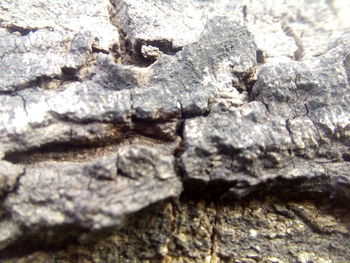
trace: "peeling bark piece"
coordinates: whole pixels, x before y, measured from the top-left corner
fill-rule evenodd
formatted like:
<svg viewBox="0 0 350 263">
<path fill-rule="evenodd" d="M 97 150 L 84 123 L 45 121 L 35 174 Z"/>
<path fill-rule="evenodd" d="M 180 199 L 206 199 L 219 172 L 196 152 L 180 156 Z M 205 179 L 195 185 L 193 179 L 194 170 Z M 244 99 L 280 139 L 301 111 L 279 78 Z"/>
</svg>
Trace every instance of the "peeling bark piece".
<svg viewBox="0 0 350 263">
<path fill-rule="evenodd" d="M 183 50 L 174 56 L 164 56 L 151 66 L 152 75 L 149 81 L 148 88 L 140 90 L 135 90 L 133 97 L 133 104 L 135 112 L 135 117 L 139 119 L 165 119 L 175 117 L 179 117 L 180 111 L 184 117 L 189 117 L 203 114 L 209 110 L 210 101 L 223 95 L 227 90 L 231 90 L 231 95 L 228 99 L 234 98 L 242 104 L 244 99 L 232 86 L 232 79 L 237 77 L 238 74 L 253 70 L 256 65 L 256 46 L 250 33 L 246 28 L 241 26 L 231 19 L 226 17 L 216 17 L 209 21 L 203 31 L 197 43 L 186 46 Z M 220 28 L 227 29 L 223 32 Z"/>
<path fill-rule="evenodd" d="M 224 182 L 246 182 L 248 187 L 260 180 L 259 176 L 266 168 L 282 166 L 287 162 L 290 157 L 288 151 L 292 144 L 292 142 L 284 120 L 279 117 L 270 117 L 264 105 L 258 102 L 252 102 L 245 105 L 241 108 L 224 111 L 212 112 L 208 117 L 199 117 L 185 122 L 184 138 L 186 151 L 181 158 L 182 163 L 188 179 L 197 179 L 205 182 L 216 181 L 220 180 Z"/>
<path fill-rule="evenodd" d="M 69 225 L 75 225 L 92 230 L 101 229 L 118 225 L 122 223 L 125 216 L 158 201 L 179 195 L 182 189 L 181 184 L 175 174 L 174 167 L 174 157 L 166 153 L 160 148 L 135 144 L 137 145 L 121 147 L 118 154 L 87 163 L 61 162 L 44 162 L 27 166 L 25 175 L 21 178 L 18 189 L 8 197 L 5 203 L 7 210 L 11 213 L 14 222 L 29 229 Z"/>
<path fill-rule="evenodd" d="M 17 96 L 0 96 L 0 101 L 4 106 L 0 111 L 0 119 L 1 127 L 0 131 L 1 137 L 0 143 L 1 147 L 0 152 L 6 153 L 9 152 L 24 151 L 39 147 L 43 145 L 55 143 L 68 143 L 71 141 L 80 141 L 91 142 L 95 141 L 99 138 L 107 138 L 112 136 L 115 132 L 114 125 L 108 125 L 107 122 L 122 123 L 127 123 L 129 116 L 131 104 L 130 99 L 130 93 L 127 91 L 116 94 L 100 87 L 95 84 L 81 83 L 74 83 L 62 91 L 29 91 Z"/>
</svg>

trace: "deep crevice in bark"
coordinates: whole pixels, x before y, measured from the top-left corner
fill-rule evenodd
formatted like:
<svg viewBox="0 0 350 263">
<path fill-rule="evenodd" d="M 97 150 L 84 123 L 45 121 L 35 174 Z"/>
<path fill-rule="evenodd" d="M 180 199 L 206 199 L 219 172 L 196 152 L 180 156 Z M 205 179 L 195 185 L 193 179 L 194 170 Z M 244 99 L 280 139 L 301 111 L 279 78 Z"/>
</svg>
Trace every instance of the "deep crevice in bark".
<svg viewBox="0 0 350 263">
<path fill-rule="evenodd" d="M 22 27 L 21 26 L 13 25 L 6 25 L 5 27 L 7 31 L 11 33 L 15 33 L 17 32 L 22 36 L 27 36 L 29 33 L 37 31 L 39 28 Z"/>
<path fill-rule="evenodd" d="M 66 142 L 54 142 L 45 144 L 41 146 L 22 151 L 7 152 L 3 159 L 14 164 L 32 164 L 37 162 L 50 161 L 68 161 L 81 162 L 90 161 L 108 154 L 116 154 L 120 146 L 124 144 L 131 144 L 136 142 L 154 145 L 161 145 L 165 146 L 169 145 L 169 148 L 173 148 L 172 144 L 176 143 L 176 138 L 169 134 L 163 132 L 161 128 L 157 127 L 155 123 L 146 122 L 142 123 L 138 122 L 133 124 L 133 129 L 125 125 L 116 125 L 111 135 L 103 139 L 89 140 L 82 140 L 72 139 Z"/>
</svg>

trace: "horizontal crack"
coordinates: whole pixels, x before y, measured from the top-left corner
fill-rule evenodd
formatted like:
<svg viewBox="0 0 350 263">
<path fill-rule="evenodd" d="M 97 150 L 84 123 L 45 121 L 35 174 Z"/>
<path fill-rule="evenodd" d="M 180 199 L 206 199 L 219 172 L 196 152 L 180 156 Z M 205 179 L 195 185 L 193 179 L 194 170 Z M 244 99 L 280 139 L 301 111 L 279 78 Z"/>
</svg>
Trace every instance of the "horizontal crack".
<svg viewBox="0 0 350 263">
<path fill-rule="evenodd" d="M 151 132 L 160 132 L 156 128 L 152 130 L 152 127 L 147 131 L 140 132 L 141 128 L 145 128 L 145 126 L 136 127 L 134 130 L 129 130 L 128 127 L 120 126 L 116 126 L 112 137 L 105 138 L 104 140 L 91 141 L 85 140 L 71 140 L 70 142 L 62 143 L 56 143 L 56 142 L 47 144 L 20 152 L 18 151 L 6 153 L 3 159 L 15 164 L 26 164 L 26 165 L 40 162 L 51 161 L 62 162 L 66 161 L 83 162 L 90 161 L 108 155 L 117 153 L 119 148 L 123 145 L 138 143 L 153 145 L 161 145 L 173 152 L 177 146 L 178 141 L 173 138 L 167 137 L 161 134 L 156 134 Z"/>
<path fill-rule="evenodd" d="M 340 199 L 349 200 L 350 196 L 335 182 L 333 177 L 324 174 L 319 176 L 311 177 L 306 176 L 295 178 L 287 178 L 279 177 L 262 181 L 256 185 L 252 185 L 247 181 L 232 180 L 230 181 L 218 179 L 207 182 L 197 179 L 183 179 L 184 189 L 184 193 L 194 199 L 203 199 L 208 201 L 223 200 L 235 200 L 256 198 L 272 194 L 282 197 L 298 198 L 301 196 L 311 197 L 315 195 L 323 195 L 329 199 L 330 195 L 333 199 Z M 236 189 L 242 189 L 243 194 L 238 196 Z M 282 188 L 284 192 L 280 192 Z M 345 187 L 349 187 L 350 185 L 344 186 Z"/>
<path fill-rule="evenodd" d="M 34 32 L 40 29 L 41 28 L 29 27 L 23 27 L 16 25 L 15 25 L 9 24 L 11 25 L 6 25 L 4 26 L 5 28 L 8 32 L 13 33 L 17 32 L 21 34 L 21 36 L 25 36 L 32 32 Z"/>
</svg>

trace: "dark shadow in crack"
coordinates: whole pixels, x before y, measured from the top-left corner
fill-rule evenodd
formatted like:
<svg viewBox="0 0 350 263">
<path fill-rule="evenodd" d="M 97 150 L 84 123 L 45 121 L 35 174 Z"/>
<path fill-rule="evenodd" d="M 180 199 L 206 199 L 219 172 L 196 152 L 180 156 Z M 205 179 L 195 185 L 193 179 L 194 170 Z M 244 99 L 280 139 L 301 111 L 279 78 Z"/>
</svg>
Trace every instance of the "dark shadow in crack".
<svg viewBox="0 0 350 263">
<path fill-rule="evenodd" d="M 39 28 L 22 27 L 15 25 L 6 25 L 5 27 L 8 32 L 12 33 L 16 33 L 16 32 L 20 33 L 21 36 L 26 36 L 30 33 L 32 32 L 36 32 L 38 29 Z"/>
<path fill-rule="evenodd" d="M 63 227 L 47 229 L 42 229 L 39 231 L 35 231 L 34 230 L 32 234 L 28 234 L 18 239 L 16 242 L 2 250 L 0 256 L 0 261 L 5 260 L 19 258 L 24 257 L 30 254 L 34 253 L 38 251 L 50 253 L 53 253 L 66 248 L 70 245 L 78 245 L 79 241 L 78 239 L 81 234 L 89 231 L 81 229 L 79 226 L 72 226 Z"/>
</svg>

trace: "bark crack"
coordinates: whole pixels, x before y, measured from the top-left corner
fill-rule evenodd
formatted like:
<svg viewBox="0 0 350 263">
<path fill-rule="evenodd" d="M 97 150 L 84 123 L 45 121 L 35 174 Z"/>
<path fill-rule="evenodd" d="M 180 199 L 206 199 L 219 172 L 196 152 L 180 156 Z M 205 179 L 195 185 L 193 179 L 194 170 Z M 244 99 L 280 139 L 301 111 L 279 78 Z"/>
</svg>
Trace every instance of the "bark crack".
<svg viewBox="0 0 350 263">
<path fill-rule="evenodd" d="M 214 220 L 212 226 L 210 238 L 211 245 L 210 250 L 210 255 L 211 259 L 210 263 L 215 262 L 216 262 L 214 258 L 217 257 L 216 250 L 217 231 L 218 219 L 218 208 L 216 202 L 213 203 L 214 207 Z"/>
</svg>

